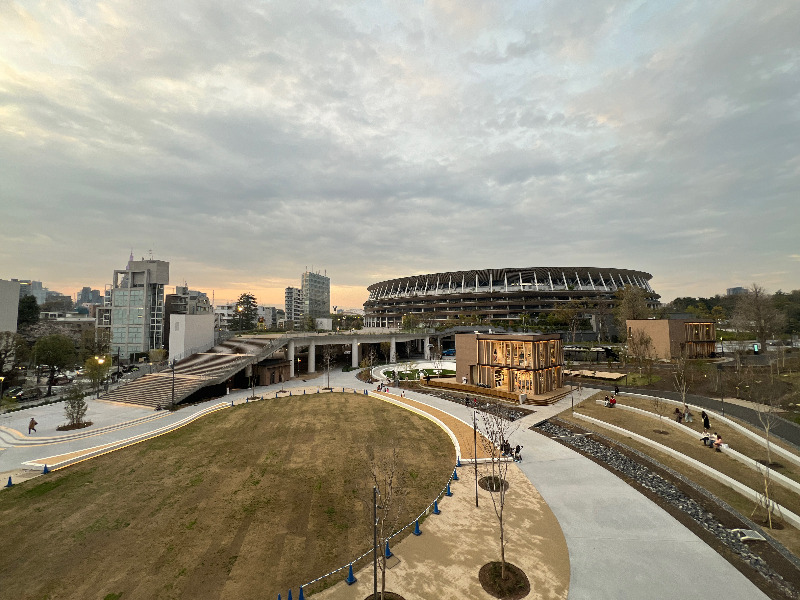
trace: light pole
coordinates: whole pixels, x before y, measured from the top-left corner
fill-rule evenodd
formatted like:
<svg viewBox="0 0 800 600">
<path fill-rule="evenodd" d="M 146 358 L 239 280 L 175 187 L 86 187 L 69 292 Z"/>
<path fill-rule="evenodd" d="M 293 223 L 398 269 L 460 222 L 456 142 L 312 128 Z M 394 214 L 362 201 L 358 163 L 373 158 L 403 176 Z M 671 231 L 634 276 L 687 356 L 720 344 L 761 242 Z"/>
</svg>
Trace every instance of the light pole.
<svg viewBox="0 0 800 600">
<path fill-rule="evenodd" d="M 172 373 L 172 390 L 171 409 L 174 410 L 175 406 L 175 369 L 176 361 L 174 358 L 170 365 Z"/>
<path fill-rule="evenodd" d="M 243 315 L 243 307 L 240 305 L 237 306 L 237 310 L 239 317 L 239 328 L 238 328 L 240 332 L 242 331 Z"/>
<path fill-rule="evenodd" d="M 477 410 L 473 409 L 473 418 L 474 440 L 474 458 L 475 480 L 475 489 L 476 509 L 478 506 L 478 474 L 477 451 L 477 432 L 476 415 L 476 411 Z"/>
</svg>

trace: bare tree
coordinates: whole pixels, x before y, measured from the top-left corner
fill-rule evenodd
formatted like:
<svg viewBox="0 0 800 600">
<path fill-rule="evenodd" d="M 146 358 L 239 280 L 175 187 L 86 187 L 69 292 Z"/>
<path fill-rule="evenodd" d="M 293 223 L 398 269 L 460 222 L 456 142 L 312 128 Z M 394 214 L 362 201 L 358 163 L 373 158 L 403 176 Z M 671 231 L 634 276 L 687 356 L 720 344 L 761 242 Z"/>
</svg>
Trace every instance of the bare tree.
<svg viewBox="0 0 800 600">
<path fill-rule="evenodd" d="M 406 491 L 403 486 L 402 477 L 403 470 L 401 466 L 396 446 L 392 445 L 391 453 L 386 456 L 377 458 L 372 447 L 367 449 L 370 460 L 370 468 L 373 490 L 373 498 L 374 504 L 370 503 L 369 508 L 375 511 L 374 534 L 374 542 L 377 547 L 373 549 L 378 555 L 377 566 L 381 576 L 380 599 L 384 599 L 386 587 L 386 556 L 383 550 L 400 523 L 401 514 L 403 510 Z"/>
<path fill-rule="evenodd" d="M 773 301 L 773 296 L 766 293 L 765 289 L 753 282 L 746 294 L 741 295 L 737 301 L 736 308 L 732 319 L 737 329 L 746 330 L 752 332 L 762 347 L 766 348 L 767 340 L 777 334 L 781 329 L 785 321 L 785 313 L 777 309 Z"/>
<path fill-rule="evenodd" d="M 664 414 L 670 406 L 665 399 L 658 396 L 659 395 L 654 395 L 652 399 L 652 404 L 655 411 L 659 417 L 659 433 L 665 433 L 662 424 L 662 419 Z"/>
<path fill-rule="evenodd" d="M 765 435 L 766 453 L 766 463 L 762 472 L 763 478 L 763 492 L 759 493 L 758 501 L 751 514 L 751 518 L 760 507 L 766 512 L 768 525 L 771 530 L 773 527 L 773 514 L 777 513 L 779 517 L 779 508 L 772 498 L 772 485 L 770 465 L 771 465 L 771 452 L 770 439 L 772 427 L 777 424 L 779 419 L 776 411 L 777 403 L 773 394 L 771 392 L 764 402 L 756 402 L 756 406 L 758 417 Z"/>
<path fill-rule="evenodd" d="M 504 515 L 507 486 L 507 474 L 509 466 L 509 459 L 502 456 L 502 446 L 518 428 L 508 417 L 508 409 L 496 403 L 481 414 L 481 427 L 483 435 L 481 442 L 485 451 L 490 457 L 489 465 L 490 469 L 487 485 L 499 526 L 499 531 L 501 562 L 501 580 L 506 578 Z"/>
<path fill-rule="evenodd" d="M 680 394 L 681 400 L 684 406 L 684 412 L 687 408 L 686 397 L 689 386 L 688 376 L 689 374 L 689 361 L 685 349 L 682 349 L 675 362 L 675 369 L 673 373 L 674 384 L 676 391 Z"/>
<path fill-rule="evenodd" d="M 641 375 L 644 367 L 648 367 L 648 382 L 650 381 L 652 373 L 651 372 L 652 363 L 655 358 L 655 350 L 652 339 L 644 330 L 638 329 L 634 329 L 628 339 L 627 344 L 628 352 L 632 358 Z"/>
</svg>

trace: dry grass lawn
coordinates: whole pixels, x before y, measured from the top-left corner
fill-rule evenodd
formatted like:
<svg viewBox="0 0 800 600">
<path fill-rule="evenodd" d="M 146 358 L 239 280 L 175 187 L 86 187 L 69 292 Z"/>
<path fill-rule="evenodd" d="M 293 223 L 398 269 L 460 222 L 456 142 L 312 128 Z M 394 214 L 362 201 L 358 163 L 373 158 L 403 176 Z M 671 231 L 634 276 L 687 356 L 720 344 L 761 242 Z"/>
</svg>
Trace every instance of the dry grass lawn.
<svg viewBox="0 0 800 600">
<path fill-rule="evenodd" d="M 433 423 L 410 412 L 363 395 L 336 393 L 300 396 L 247 404 L 218 412 L 170 434 L 26 482 L 0 493 L 0 514 L 5 552 L 0 565 L 3 598 L 24 599 L 101 598 L 119 593 L 124 600 L 162 598 L 274 598 L 298 586 L 352 560 L 370 547 L 372 538 L 368 448 L 375 448 L 377 454 L 395 442 L 401 457 L 409 495 L 405 503 L 406 523 L 423 510 L 447 482 L 456 458 L 447 435 Z"/>
<path fill-rule="evenodd" d="M 602 393 L 589 398 L 575 407 L 576 411 L 646 437 L 695 459 L 725 474 L 757 491 L 763 490 L 764 483 L 763 476 L 722 452 L 716 452 L 702 444 L 699 440 L 702 423 L 697 414 L 693 423 L 686 425 L 697 433 L 691 436 L 682 433 L 669 423 L 660 423 L 655 419 L 626 410 L 608 409 L 595 401 L 604 397 Z M 587 421 L 570 417 L 568 412 L 561 414 L 562 418 L 584 428 L 597 430 L 604 435 L 621 442 L 651 456 L 705 488 L 730 504 L 741 513 L 749 517 L 755 508 L 755 503 L 714 480 L 709 480 L 705 474 L 645 444 L 636 441 L 628 436 L 605 429 L 595 427 Z M 711 431 L 717 431 L 732 448 L 756 460 L 766 459 L 765 449 L 737 431 L 720 422 L 715 422 L 712 414 L 711 419 Z M 800 496 L 772 481 L 772 498 L 793 512 L 800 514 Z M 796 555 L 800 556 L 800 532 L 788 525 L 782 530 L 775 530 L 773 535 Z M 800 469 L 792 463 L 772 454 L 772 461 L 784 465 L 774 470 L 795 480 L 800 480 Z M 620 403 L 655 412 L 653 401 L 621 395 L 617 397 Z M 752 518 L 760 522 L 760 514 L 756 513 Z M 675 409 L 669 404 L 669 415 Z"/>
</svg>

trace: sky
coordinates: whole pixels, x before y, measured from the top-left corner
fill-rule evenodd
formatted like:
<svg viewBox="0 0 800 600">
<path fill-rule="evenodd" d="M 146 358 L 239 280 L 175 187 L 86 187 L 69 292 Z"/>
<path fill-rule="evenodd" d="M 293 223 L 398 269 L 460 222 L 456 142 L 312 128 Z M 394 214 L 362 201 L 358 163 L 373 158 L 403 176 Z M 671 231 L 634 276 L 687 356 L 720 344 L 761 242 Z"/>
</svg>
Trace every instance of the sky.
<svg viewBox="0 0 800 600">
<path fill-rule="evenodd" d="M 647 271 L 664 302 L 679 296 L 709 296 L 756 282 L 772 292 L 800 287 L 800 1 L 503 1 L 448 0 L 381 2 L 116 1 L 0 2 L 0 278 L 35 279 L 51 289 L 71 294 L 86 285 L 102 290 L 132 254 L 170 261 L 171 286 L 185 283 L 222 301 L 252 291 L 261 303 L 283 305 L 284 287 L 299 286 L 302 271 L 325 272 L 331 279 L 332 305 L 360 308 L 372 283 L 414 274 L 485 268 L 549 266 L 617 267 Z"/>
</svg>

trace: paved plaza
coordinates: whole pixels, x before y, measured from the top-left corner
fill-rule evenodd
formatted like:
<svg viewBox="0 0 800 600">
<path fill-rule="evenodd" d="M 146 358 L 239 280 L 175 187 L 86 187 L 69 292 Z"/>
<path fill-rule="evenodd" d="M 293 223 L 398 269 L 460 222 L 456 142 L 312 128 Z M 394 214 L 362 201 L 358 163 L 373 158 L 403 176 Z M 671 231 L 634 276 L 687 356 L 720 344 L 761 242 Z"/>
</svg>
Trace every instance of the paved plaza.
<svg viewBox="0 0 800 600">
<path fill-rule="evenodd" d="M 596 391 L 587 388 L 561 399 L 555 406 L 535 407 L 535 412 L 522 420 L 510 443 L 524 445 L 523 460 L 518 469 L 553 512 L 565 539 L 569 557 L 568 594 L 569 599 L 676 598 L 697 597 L 699 589 L 729 600 L 767 598 L 749 580 L 673 517 L 611 473 L 568 448 L 527 428 L 552 416 Z M 56 467 L 64 457 L 82 456 L 135 442 L 152 434 L 164 433 L 209 411 L 248 401 L 251 390 L 239 390 L 227 396 L 171 412 L 89 399 L 88 419 L 94 423 L 90 429 L 76 432 L 58 432 L 54 429 L 66 420 L 61 403 L 0 415 L 0 474 L 5 482 L 10 475 L 15 483 L 40 474 L 44 463 Z M 410 536 L 394 549 L 408 571 L 401 581 L 396 579 L 390 588 L 403 594 L 408 600 L 419 597 L 412 588 L 403 588 L 403 581 L 414 581 L 415 554 L 419 554 L 419 569 L 430 568 L 430 561 L 424 559 L 418 537 Z M 404 395 L 418 407 L 430 407 L 454 420 L 451 429 L 458 429 L 457 420 L 471 429 L 473 413 L 468 407 L 424 394 L 408 392 Z M 481 528 L 470 527 L 467 512 L 457 521 L 465 526 L 452 527 L 438 535 L 447 535 L 449 546 L 469 548 L 487 541 L 475 538 L 486 534 Z M 314 393 L 318 386 L 328 385 L 325 374 L 312 379 L 296 379 L 282 384 L 256 388 L 255 395 L 272 395 L 277 390 Z M 437 571 L 456 578 L 475 578 L 474 569 L 464 567 L 457 553 L 448 552 L 439 557 Z M 369 387 L 355 378 L 355 371 L 330 373 L 331 387 L 361 390 Z M 437 576 L 425 590 L 425 597 L 447 597 L 450 589 L 447 578 Z M 391 390 L 384 398 L 403 403 L 398 389 Z M 38 423 L 36 432 L 28 435 L 27 426 L 32 416 Z M 371 566 L 356 576 L 371 581 Z M 455 510 L 466 510 L 467 503 L 452 503 Z M 346 591 L 330 597 L 348 597 Z"/>
</svg>

